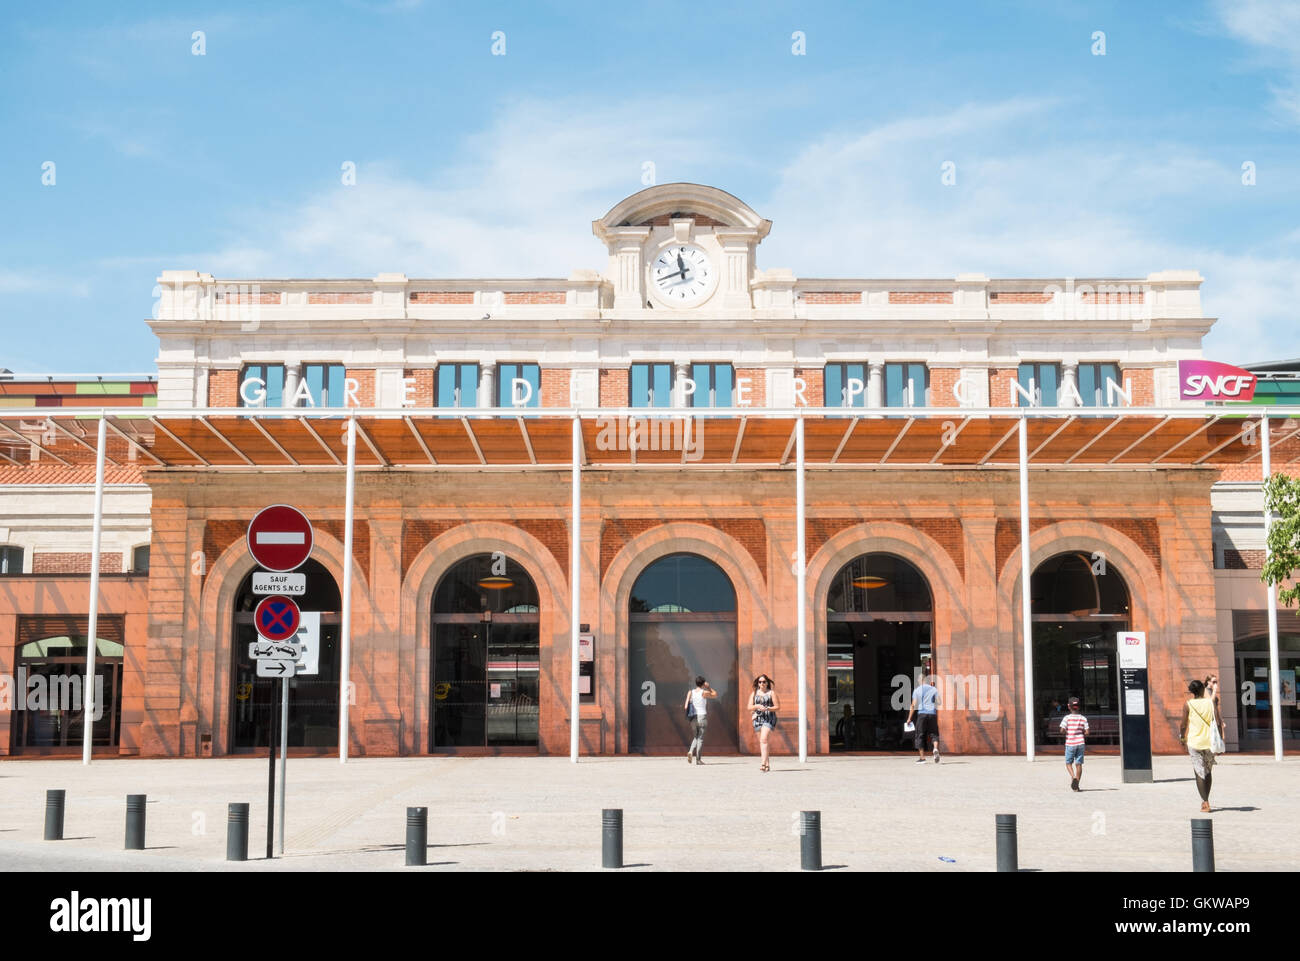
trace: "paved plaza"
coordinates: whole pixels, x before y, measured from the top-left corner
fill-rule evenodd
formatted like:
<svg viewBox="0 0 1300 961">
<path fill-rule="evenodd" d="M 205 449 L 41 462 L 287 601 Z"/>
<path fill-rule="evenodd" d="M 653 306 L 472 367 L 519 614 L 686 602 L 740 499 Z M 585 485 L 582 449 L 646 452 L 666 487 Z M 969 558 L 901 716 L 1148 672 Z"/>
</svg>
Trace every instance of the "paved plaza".
<svg viewBox="0 0 1300 961">
<path fill-rule="evenodd" d="M 760 773 L 757 758 L 709 757 L 703 767 L 688 766 L 683 758 L 602 757 L 571 764 L 566 758 L 490 758 L 298 759 L 289 760 L 285 857 L 265 861 L 266 758 L 95 761 L 88 769 L 77 760 L 0 761 L 0 870 L 146 871 L 277 870 L 599 870 L 602 807 L 625 810 L 625 860 L 629 870 L 797 870 L 799 863 L 796 811 L 822 811 L 824 865 L 846 871 L 992 871 L 995 865 L 995 813 L 1017 813 L 1021 869 L 1107 871 L 1190 871 L 1190 818 L 1201 816 L 1190 764 L 1184 757 L 1156 757 L 1153 784 L 1123 785 L 1118 757 L 1089 758 L 1081 793 L 1070 792 L 1061 758 L 947 757 L 937 765 L 900 757 L 774 758 L 771 773 Z M 1221 760 L 1215 771 L 1214 843 L 1219 871 L 1293 870 L 1300 861 L 1296 790 L 1300 760 L 1237 755 Z M 429 867 L 403 868 L 406 806 L 429 807 Z M 250 862 L 225 862 L 226 804 L 250 801 Z M 124 852 L 125 795 L 148 794 L 147 851 Z M 47 788 L 67 789 L 65 841 L 43 842 L 44 796 Z"/>
</svg>

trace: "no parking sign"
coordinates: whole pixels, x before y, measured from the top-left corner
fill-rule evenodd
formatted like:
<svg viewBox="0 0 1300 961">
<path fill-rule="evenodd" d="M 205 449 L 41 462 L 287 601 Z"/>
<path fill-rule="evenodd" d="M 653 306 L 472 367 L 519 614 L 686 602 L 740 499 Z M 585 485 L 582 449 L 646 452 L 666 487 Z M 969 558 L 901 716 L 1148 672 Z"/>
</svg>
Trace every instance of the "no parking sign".
<svg viewBox="0 0 1300 961">
<path fill-rule="evenodd" d="M 301 623 L 301 615 L 296 603 L 291 598 L 281 595 L 273 595 L 265 598 L 256 606 L 254 613 L 254 624 L 259 634 L 268 640 L 277 642 L 290 640 L 296 635 Z"/>
</svg>

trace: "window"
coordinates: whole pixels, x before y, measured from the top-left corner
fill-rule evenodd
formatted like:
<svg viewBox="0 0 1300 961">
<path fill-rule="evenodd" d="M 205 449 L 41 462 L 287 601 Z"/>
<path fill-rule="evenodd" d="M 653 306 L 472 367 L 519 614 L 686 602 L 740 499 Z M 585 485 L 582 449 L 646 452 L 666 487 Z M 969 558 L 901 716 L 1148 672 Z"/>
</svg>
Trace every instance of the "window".
<svg viewBox="0 0 1300 961">
<path fill-rule="evenodd" d="M 1024 363 L 1019 365 L 1018 382 L 1021 388 L 1035 398 L 1035 403 L 1030 405 L 1023 394 L 1016 392 L 1017 406 L 1023 407 L 1027 406 L 1054 407 L 1058 405 L 1057 390 L 1059 379 L 1059 365 L 1047 363 Z"/>
<path fill-rule="evenodd" d="M 733 369 L 730 364 L 713 363 L 698 363 L 692 365 L 692 379 L 695 385 L 694 392 L 691 396 L 691 407 L 733 407 L 733 386 L 734 378 Z"/>
<path fill-rule="evenodd" d="M 436 398 L 438 407 L 477 407 L 479 370 L 477 363 L 448 363 L 439 365 L 437 369 L 437 385 Z"/>
<path fill-rule="evenodd" d="M 249 364 L 244 367 L 239 379 L 238 398 L 240 407 L 283 407 L 283 391 L 285 379 L 285 369 L 283 364 Z"/>
<path fill-rule="evenodd" d="M 8 546 L 0 546 L 0 576 L 23 574 L 24 553 L 22 547 Z"/>
<path fill-rule="evenodd" d="M 344 392 L 345 368 L 340 364 L 306 364 L 303 368 L 303 380 L 306 385 L 309 403 L 305 398 L 301 406 L 312 407 L 345 407 Z"/>
<path fill-rule="evenodd" d="M 501 408 L 524 407 L 536 408 L 540 406 L 540 367 L 536 364 L 499 364 L 498 369 L 496 406 Z"/>
<path fill-rule="evenodd" d="M 134 573 L 145 574 L 149 573 L 150 545 L 142 545 L 134 548 L 132 552 L 132 560 L 131 571 Z"/>
<path fill-rule="evenodd" d="M 924 363 L 887 363 L 885 367 L 885 407 L 919 407 L 928 406 L 929 396 L 929 386 L 928 369 Z"/>
<path fill-rule="evenodd" d="M 1078 390 L 1082 400 L 1082 405 L 1086 407 L 1105 407 L 1114 406 L 1110 401 L 1115 392 L 1108 386 L 1111 381 L 1116 385 L 1116 390 L 1122 389 L 1123 385 L 1118 365 L 1111 363 L 1078 364 Z"/>
<path fill-rule="evenodd" d="M 674 381 L 673 365 L 665 363 L 635 364 L 631 366 L 629 382 L 631 407 L 657 407 L 666 408 L 672 406 L 672 392 Z"/>
<path fill-rule="evenodd" d="M 848 363 L 846 364 L 827 364 L 824 373 L 824 407 L 866 407 L 867 365 L 864 363 Z"/>
</svg>

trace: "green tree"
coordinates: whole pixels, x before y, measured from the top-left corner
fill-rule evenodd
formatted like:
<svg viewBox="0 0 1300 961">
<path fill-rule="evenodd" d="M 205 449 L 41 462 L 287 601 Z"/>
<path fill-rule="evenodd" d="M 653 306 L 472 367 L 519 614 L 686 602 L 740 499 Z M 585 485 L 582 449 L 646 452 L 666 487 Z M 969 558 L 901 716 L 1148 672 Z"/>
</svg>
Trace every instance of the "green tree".
<svg viewBox="0 0 1300 961">
<path fill-rule="evenodd" d="M 1268 554 L 1261 573 L 1261 580 L 1268 584 L 1281 585 L 1300 567 L 1300 481 L 1281 473 L 1274 473 L 1263 485 L 1266 509 L 1272 517 L 1267 536 Z M 1278 599 L 1287 606 L 1300 599 L 1300 585 L 1278 591 Z"/>
</svg>

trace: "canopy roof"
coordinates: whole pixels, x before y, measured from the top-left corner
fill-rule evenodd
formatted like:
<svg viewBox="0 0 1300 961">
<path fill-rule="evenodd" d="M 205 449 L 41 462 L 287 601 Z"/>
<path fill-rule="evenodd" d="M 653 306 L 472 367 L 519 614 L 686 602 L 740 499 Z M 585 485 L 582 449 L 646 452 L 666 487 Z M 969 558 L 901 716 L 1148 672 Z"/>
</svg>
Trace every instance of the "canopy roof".
<svg viewBox="0 0 1300 961">
<path fill-rule="evenodd" d="M 779 468 L 794 461 L 796 422 L 805 424 L 805 465 L 811 468 L 1006 468 L 1018 465 L 1017 424 L 1026 419 L 1029 464 L 1064 469 L 1225 467 L 1261 457 L 1260 419 L 1265 414 L 1273 418 L 1271 438 L 1277 466 L 1300 459 L 1300 409 L 1240 407 L 1188 410 L 1006 409 L 701 409 L 503 410 L 468 409 L 338 410 L 120 409 L 105 409 L 108 467 L 246 470 L 338 468 L 346 464 L 346 421 L 354 415 L 358 425 L 356 463 L 359 469 L 552 469 L 572 466 L 572 418 L 582 421 L 581 464 L 594 468 L 663 466 L 747 469 Z M 36 469 L 55 463 L 76 469 L 95 462 L 98 412 L 32 411 L 4 411 L 0 419 L 0 464 L 6 482 L 23 483 L 18 467 Z"/>
</svg>

